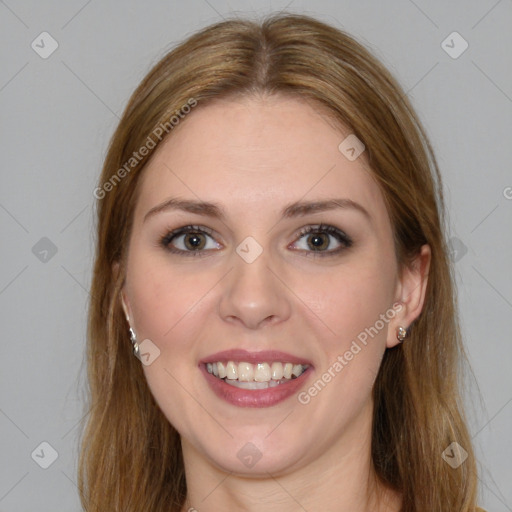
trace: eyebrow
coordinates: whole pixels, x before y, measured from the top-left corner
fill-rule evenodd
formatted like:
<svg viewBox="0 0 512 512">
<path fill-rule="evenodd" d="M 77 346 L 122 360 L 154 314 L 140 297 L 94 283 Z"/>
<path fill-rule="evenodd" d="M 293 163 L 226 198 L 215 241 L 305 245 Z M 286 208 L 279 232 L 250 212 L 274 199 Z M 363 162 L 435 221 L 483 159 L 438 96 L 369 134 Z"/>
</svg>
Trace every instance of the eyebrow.
<svg viewBox="0 0 512 512">
<path fill-rule="evenodd" d="M 371 223 L 371 217 L 369 213 L 363 206 L 358 203 L 346 198 L 332 198 L 332 199 L 313 201 L 299 201 L 292 203 L 284 208 L 281 213 L 283 218 L 293 218 L 336 209 L 352 209 L 362 213 Z M 150 209 L 144 217 L 143 222 L 159 213 L 174 210 L 180 210 L 196 214 L 210 217 L 225 221 L 226 217 L 225 213 L 222 207 L 215 203 L 202 201 L 186 200 L 175 198 L 170 198 L 165 201 Z"/>
</svg>

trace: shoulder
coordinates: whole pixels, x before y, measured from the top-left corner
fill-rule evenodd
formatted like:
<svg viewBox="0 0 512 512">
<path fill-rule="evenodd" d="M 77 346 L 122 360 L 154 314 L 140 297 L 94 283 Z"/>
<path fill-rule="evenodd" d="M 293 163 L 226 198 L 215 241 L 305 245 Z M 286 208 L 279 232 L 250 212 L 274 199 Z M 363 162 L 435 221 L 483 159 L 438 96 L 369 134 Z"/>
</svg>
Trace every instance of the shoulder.
<svg viewBox="0 0 512 512">
<path fill-rule="evenodd" d="M 479 507 L 477 507 L 476 510 L 476 512 L 486 512 L 485 510 Z"/>
</svg>

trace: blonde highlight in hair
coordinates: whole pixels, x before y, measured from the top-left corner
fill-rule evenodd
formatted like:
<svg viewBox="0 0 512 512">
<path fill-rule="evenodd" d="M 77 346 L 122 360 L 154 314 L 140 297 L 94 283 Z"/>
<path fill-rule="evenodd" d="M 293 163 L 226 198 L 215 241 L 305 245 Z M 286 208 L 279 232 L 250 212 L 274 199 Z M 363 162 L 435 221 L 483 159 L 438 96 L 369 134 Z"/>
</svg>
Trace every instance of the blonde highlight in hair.
<svg viewBox="0 0 512 512">
<path fill-rule="evenodd" d="M 201 30 L 165 56 L 149 73 L 131 97 L 111 142 L 100 180 L 100 187 L 122 168 L 155 131 L 192 98 L 200 108 L 217 99 L 243 94 L 284 94 L 302 98 L 318 106 L 343 127 L 348 128 L 365 144 L 369 169 L 381 187 L 393 228 L 397 259 L 402 268 L 411 265 L 423 244 L 431 246 L 432 255 L 424 306 L 405 343 L 386 351 L 373 391 L 374 405 L 372 464 L 381 484 L 399 492 L 403 499 L 402 512 L 475 512 L 477 477 L 473 451 L 462 408 L 460 366 L 464 360 L 451 266 L 445 236 L 444 205 L 440 175 L 430 144 L 405 94 L 386 69 L 349 35 L 307 16 L 282 14 L 270 17 L 260 23 L 243 20 L 228 20 Z M 179 435 L 158 407 L 146 383 L 139 361 L 133 356 L 120 296 L 125 274 L 125 263 L 137 194 L 137 185 L 155 144 L 97 204 L 97 242 L 89 313 L 87 358 L 90 393 L 89 414 L 81 445 L 79 482 L 82 504 L 87 512 L 181 511 L 186 498 L 186 483 Z M 455 440 L 469 453 L 467 460 L 455 470 L 441 458 L 443 450 Z"/>
</svg>

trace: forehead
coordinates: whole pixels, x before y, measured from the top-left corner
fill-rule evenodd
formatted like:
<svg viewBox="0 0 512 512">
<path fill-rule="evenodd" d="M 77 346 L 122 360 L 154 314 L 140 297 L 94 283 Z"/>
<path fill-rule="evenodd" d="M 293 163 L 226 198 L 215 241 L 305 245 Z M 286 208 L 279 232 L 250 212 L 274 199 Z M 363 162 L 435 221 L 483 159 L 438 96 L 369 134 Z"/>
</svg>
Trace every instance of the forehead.
<svg viewBox="0 0 512 512">
<path fill-rule="evenodd" d="M 198 106 L 167 138 L 158 148 L 146 167 L 141 181 L 136 216 L 142 214 L 171 195 L 220 203 L 234 215 L 243 215 L 252 209 L 257 212 L 279 210 L 283 205 L 300 199 L 315 200 L 331 197 L 344 197 L 363 204 L 378 218 L 387 215 L 380 190 L 368 168 L 364 153 L 352 162 L 339 150 L 339 145 L 351 132 L 347 129 L 338 128 L 321 108 L 298 98 L 279 96 L 263 97 L 241 97 L 218 100 L 204 107 Z"/>
</svg>

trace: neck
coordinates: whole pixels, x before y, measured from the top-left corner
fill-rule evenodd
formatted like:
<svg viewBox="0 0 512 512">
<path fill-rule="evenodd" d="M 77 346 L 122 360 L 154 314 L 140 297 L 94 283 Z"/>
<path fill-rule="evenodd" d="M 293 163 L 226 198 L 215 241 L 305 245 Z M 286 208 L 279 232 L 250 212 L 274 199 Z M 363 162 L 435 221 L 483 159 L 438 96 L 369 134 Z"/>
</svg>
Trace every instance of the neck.
<svg viewBox="0 0 512 512">
<path fill-rule="evenodd" d="M 295 512 L 299 510 L 336 510 L 340 512 L 398 512 L 400 508 L 400 498 L 398 494 L 386 489 L 377 481 L 371 460 L 371 429 L 372 411 L 370 403 L 358 420 L 347 430 L 337 443 L 312 462 L 285 473 L 277 474 L 268 473 L 257 478 L 238 475 L 231 472 L 220 469 L 199 453 L 186 440 L 182 441 L 187 483 L 187 500 L 181 512 L 207 511 L 212 512 L 231 510 L 237 510 L 243 512 L 254 512 L 263 510 L 267 512 Z"/>
</svg>

